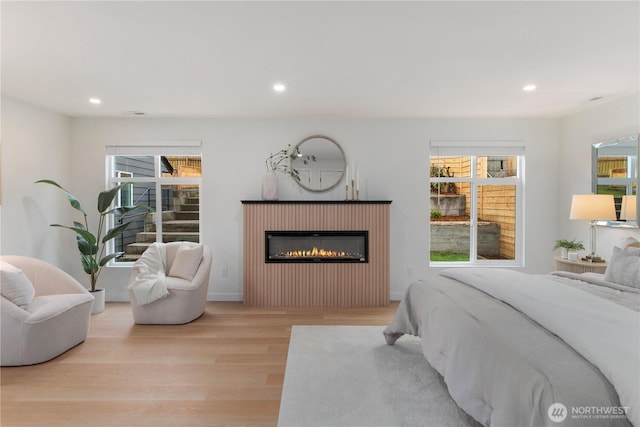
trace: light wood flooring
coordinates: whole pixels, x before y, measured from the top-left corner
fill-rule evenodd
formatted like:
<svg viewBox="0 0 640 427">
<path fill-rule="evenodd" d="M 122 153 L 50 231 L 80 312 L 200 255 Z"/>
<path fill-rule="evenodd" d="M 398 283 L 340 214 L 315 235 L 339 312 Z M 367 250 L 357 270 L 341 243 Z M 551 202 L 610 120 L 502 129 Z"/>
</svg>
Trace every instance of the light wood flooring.
<svg viewBox="0 0 640 427">
<path fill-rule="evenodd" d="M 251 308 L 236 302 L 208 302 L 204 316 L 189 324 L 176 326 L 134 325 L 129 303 L 108 303 L 105 312 L 92 316 L 90 331 L 86 341 L 51 361 L 34 366 L 2 368 L 0 372 L 0 426 L 80 426 L 85 427 L 156 426 L 275 426 L 277 422 L 290 334 L 292 325 L 387 325 L 398 307 L 397 302 L 385 307 L 359 308 Z"/>
</svg>

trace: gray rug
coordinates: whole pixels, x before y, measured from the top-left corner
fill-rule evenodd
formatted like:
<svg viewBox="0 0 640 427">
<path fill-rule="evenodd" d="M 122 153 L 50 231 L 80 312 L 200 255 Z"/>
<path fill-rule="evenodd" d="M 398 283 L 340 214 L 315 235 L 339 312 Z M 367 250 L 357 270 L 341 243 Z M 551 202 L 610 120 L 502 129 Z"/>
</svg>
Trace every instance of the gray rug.
<svg viewBox="0 0 640 427">
<path fill-rule="evenodd" d="M 455 404 L 451 398 L 441 377 L 428 363 L 422 354 L 419 339 L 407 336 L 400 338 L 394 346 L 386 345 L 382 332 L 384 328 L 376 326 L 293 326 L 287 362 L 278 423 L 278 427 L 399 426 L 475 426 L 479 425 Z"/>
</svg>

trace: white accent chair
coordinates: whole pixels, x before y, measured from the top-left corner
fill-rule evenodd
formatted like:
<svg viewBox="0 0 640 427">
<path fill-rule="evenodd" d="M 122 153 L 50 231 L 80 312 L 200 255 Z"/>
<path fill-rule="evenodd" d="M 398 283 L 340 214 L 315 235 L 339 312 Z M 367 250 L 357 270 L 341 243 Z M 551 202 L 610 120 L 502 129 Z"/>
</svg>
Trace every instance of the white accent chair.
<svg viewBox="0 0 640 427">
<path fill-rule="evenodd" d="M 22 271 L 32 284 L 35 292 L 32 300 L 23 308 L 3 296 L 0 301 L 1 321 L 1 366 L 15 366 L 30 365 L 49 361 L 84 341 L 88 333 L 94 297 L 79 283 L 71 276 L 58 268 L 44 261 L 24 256 L 1 256 L 0 260 Z"/>
<path fill-rule="evenodd" d="M 188 323 L 198 318 L 204 313 L 207 297 L 212 260 L 212 252 L 208 246 L 203 245 L 202 258 L 192 280 L 170 276 L 174 261 L 180 247 L 193 248 L 200 244 L 191 242 L 168 242 L 166 246 L 166 266 L 165 270 L 168 295 L 150 303 L 142 305 L 138 304 L 134 292 L 129 288 L 128 293 L 131 305 L 135 324 L 183 324 Z M 129 282 L 131 284 L 140 272 L 134 265 Z"/>
</svg>

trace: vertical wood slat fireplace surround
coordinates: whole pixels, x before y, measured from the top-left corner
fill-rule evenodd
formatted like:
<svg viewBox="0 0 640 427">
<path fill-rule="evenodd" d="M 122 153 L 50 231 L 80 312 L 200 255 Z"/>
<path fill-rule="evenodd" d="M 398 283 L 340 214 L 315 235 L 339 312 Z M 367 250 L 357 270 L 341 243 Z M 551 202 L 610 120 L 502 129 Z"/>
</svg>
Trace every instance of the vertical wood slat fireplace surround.
<svg viewBox="0 0 640 427">
<path fill-rule="evenodd" d="M 243 304 L 250 306 L 281 307 L 294 306 L 380 306 L 389 304 L 389 277 L 390 273 L 389 248 L 389 214 L 391 201 L 258 201 L 244 200 L 243 205 Z M 369 237 L 369 257 L 367 263 L 265 263 L 265 232 L 275 230 L 287 231 L 306 230 L 329 230 L 334 231 L 367 230 Z"/>
</svg>

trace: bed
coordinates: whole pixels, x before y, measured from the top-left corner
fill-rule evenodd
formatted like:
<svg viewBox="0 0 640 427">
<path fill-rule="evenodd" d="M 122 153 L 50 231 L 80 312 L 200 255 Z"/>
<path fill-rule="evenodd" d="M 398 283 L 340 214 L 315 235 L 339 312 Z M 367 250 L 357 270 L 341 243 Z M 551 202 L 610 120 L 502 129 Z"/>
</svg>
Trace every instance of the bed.
<svg viewBox="0 0 640 427">
<path fill-rule="evenodd" d="M 549 274 L 532 275 L 506 269 L 476 268 L 447 269 L 433 279 L 416 282 L 409 287 L 393 320 L 383 332 L 388 344 L 392 345 L 405 334 L 421 337 L 422 351 L 429 363 L 442 375 L 451 395 L 460 407 L 484 426 L 640 426 L 640 248 L 617 248 L 605 274 L 556 272 Z"/>
</svg>

